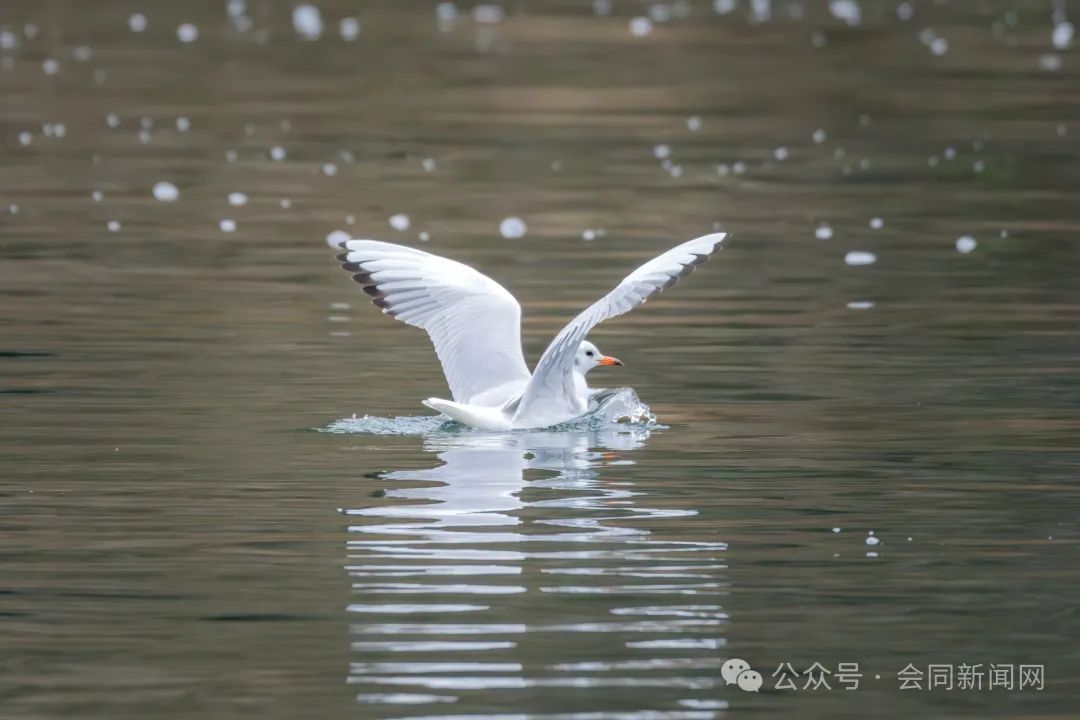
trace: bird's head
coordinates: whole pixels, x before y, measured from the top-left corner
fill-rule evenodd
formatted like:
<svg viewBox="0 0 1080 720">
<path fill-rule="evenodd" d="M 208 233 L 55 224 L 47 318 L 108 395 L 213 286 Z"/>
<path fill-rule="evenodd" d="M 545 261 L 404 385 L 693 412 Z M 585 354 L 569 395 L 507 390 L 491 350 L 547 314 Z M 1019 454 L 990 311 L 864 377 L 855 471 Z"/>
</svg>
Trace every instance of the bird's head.
<svg viewBox="0 0 1080 720">
<path fill-rule="evenodd" d="M 583 375 L 598 365 L 609 366 L 620 366 L 624 364 L 616 358 L 604 355 L 595 344 L 588 341 L 583 341 L 580 346 L 574 360 L 575 369 Z"/>
</svg>

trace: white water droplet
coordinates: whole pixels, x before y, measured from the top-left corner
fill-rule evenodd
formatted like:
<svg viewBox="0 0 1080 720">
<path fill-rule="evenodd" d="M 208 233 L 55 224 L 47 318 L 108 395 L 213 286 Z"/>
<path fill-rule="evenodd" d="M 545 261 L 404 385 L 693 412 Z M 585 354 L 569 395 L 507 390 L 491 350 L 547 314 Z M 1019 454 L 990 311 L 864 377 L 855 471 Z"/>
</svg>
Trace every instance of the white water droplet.
<svg viewBox="0 0 1080 720">
<path fill-rule="evenodd" d="M 658 23 L 662 23 L 670 21 L 671 17 L 671 8 L 666 5 L 659 3 L 654 3 L 649 8 L 649 15 L 652 20 Z"/>
<path fill-rule="evenodd" d="M 789 155 L 788 148 L 782 146 L 775 149 L 773 153 L 774 157 L 777 161 L 783 161 L 787 159 Z"/>
<path fill-rule="evenodd" d="M 427 172 L 433 172 L 436 168 L 436 162 L 434 158 L 424 158 L 421 163 L 423 169 Z"/>
<path fill-rule="evenodd" d="M 313 41 L 319 39 L 323 30 L 323 23 L 320 11 L 315 5 L 303 4 L 295 7 L 292 16 L 292 20 L 295 32 L 304 40 Z"/>
<path fill-rule="evenodd" d="M 291 199 L 287 198 L 282 198 L 279 203 L 282 209 L 290 209 L 292 205 Z"/>
<path fill-rule="evenodd" d="M 356 40 L 360 33 L 361 26 L 359 20 L 354 17 L 346 17 L 339 20 L 339 32 L 342 39 L 349 42 Z"/>
<path fill-rule="evenodd" d="M 351 235 L 347 232 L 339 229 L 331 231 L 326 237 L 325 239 L 328 245 L 333 248 L 341 248 L 345 242 L 351 239 Z"/>
<path fill-rule="evenodd" d="M 455 4 L 451 2 L 441 2 L 436 5 L 435 11 L 438 29 L 443 32 L 451 31 L 458 17 L 458 10 Z"/>
<path fill-rule="evenodd" d="M 832 228 L 828 225 L 823 223 L 816 228 L 814 232 L 815 238 L 822 240 L 827 240 L 832 238 L 834 233 Z"/>
<path fill-rule="evenodd" d="M 44 74 L 52 76 L 57 74 L 60 69 L 60 65 L 59 61 L 53 58 L 47 58 L 42 63 L 42 69 Z"/>
<path fill-rule="evenodd" d="M 670 147 L 665 144 L 661 144 L 654 146 L 653 151 L 654 156 L 658 159 L 664 159 L 670 157 L 671 151 Z"/>
<path fill-rule="evenodd" d="M 103 192 L 99 190 L 95 190 L 91 192 L 91 196 L 94 202 L 102 202 L 104 198 Z"/>
<path fill-rule="evenodd" d="M 270 148 L 269 154 L 272 160 L 277 161 L 283 161 L 286 157 L 286 151 L 283 147 L 279 146 L 274 146 Z"/>
<path fill-rule="evenodd" d="M 1039 57 L 1038 63 L 1041 70 L 1052 72 L 1060 71 L 1063 66 L 1063 61 L 1061 55 L 1051 54 L 1044 54 Z"/>
<path fill-rule="evenodd" d="M 910 2 L 904 1 L 898 4 L 896 11 L 897 17 L 902 21 L 908 21 L 914 16 L 914 9 Z"/>
<path fill-rule="evenodd" d="M 134 13 L 128 17 L 128 25 L 130 30 L 136 33 L 140 33 L 146 30 L 148 26 L 148 22 L 146 16 L 141 13 Z"/>
<path fill-rule="evenodd" d="M 833 533 L 839 533 L 843 530 L 839 527 L 833 527 L 832 530 Z"/>
<path fill-rule="evenodd" d="M 153 194 L 156 199 L 162 202 L 172 202 L 178 199 L 180 194 L 178 188 L 173 183 L 166 181 L 159 181 L 153 187 Z"/>
<path fill-rule="evenodd" d="M 702 118 L 698 116 L 692 116 L 687 119 L 687 126 L 689 130 L 695 132 L 701 129 L 702 125 Z"/>
<path fill-rule="evenodd" d="M 492 4 L 481 4 L 474 7 L 472 11 L 472 17 L 474 22 L 485 24 L 495 24 L 503 21 L 505 17 L 505 12 L 501 6 Z"/>
<path fill-rule="evenodd" d="M 519 239 L 525 236 L 527 229 L 526 223 L 521 219 L 517 217 L 508 217 L 501 222 L 499 227 L 500 233 L 505 239 Z"/>
<path fill-rule="evenodd" d="M 852 266 L 857 266 L 870 265 L 876 263 L 877 257 L 874 253 L 865 251 L 850 251 L 845 256 L 844 260 L 847 265 Z"/>
<path fill-rule="evenodd" d="M 186 132 L 190 129 L 191 125 L 190 120 L 185 117 L 178 117 L 175 122 L 178 132 Z"/>
<path fill-rule="evenodd" d="M 238 207 L 246 205 L 248 201 L 248 196 L 242 192 L 230 192 L 227 197 L 228 202 L 230 205 Z"/>
<path fill-rule="evenodd" d="M 121 228 L 121 223 L 115 220 L 111 220 L 107 222 L 107 229 L 111 232 L 118 232 Z"/>
<path fill-rule="evenodd" d="M 235 232 L 237 226 L 235 221 L 231 219 L 226 218 L 219 221 L 219 227 L 222 232 L 230 233 Z"/>
<path fill-rule="evenodd" d="M 418 236 L 419 240 L 423 242 L 430 242 L 430 234 L 426 231 L 421 231 Z"/>
<path fill-rule="evenodd" d="M 856 26 L 860 24 L 861 20 L 861 8 L 855 0 L 830 0 L 829 5 L 829 9 L 832 15 L 837 19 L 851 26 Z"/>
<path fill-rule="evenodd" d="M 879 217 L 873 217 L 869 222 L 869 226 L 873 229 L 881 229 L 884 225 L 883 219 Z"/>
<path fill-rule="evenodd" d="M 851 301 L 846 304 L 847 309 L 858 310 L 866 310 L 874 308 L 874 303 L 871 301 Z"/>
<path fill-rule="evenodd" d="M 969 235 L 964 235 L 956 240 L 955 245 L 957 251 L 963 254 L 968 254 L 975 250 L 977 246 L 977 242 L 975 238 Z"/>
<path fill-rule="evenodd" d="M 826 141 L 827 137 L 826 131 L 823 129 L 816 129 L 812 134 L 812 139 L 815 144 L 822 144 Z"/>
<path fill-rule="evenodd" d="M 335 176 L 338 171 L 338 166 L 333 163 L 325 163 L 322 167 L 322 172 L 327 176 Z"/>
<path fill-rule="evenodd" d="M 19 132 L 18 139 L 20 144 L 24 146 L 28 146 L 32 144 L 33 140 L 33 134 L 27 131 Z"/>
<path fill-rule="evenodd" d="M 629 29 L 632 36 L 639 37 L 643 37 L 648 35 L 652 32 L 653 24 L 649 18 L 645 17 L 633 17 L 629 23 Z"/>
<path fill-rule="evenodd" d="M 865 544 L 871 546 L 875 546 L 880 544 L 881 540 L 877 537 L 871 534 L 865 539 Z"/>
<path fill-rule="evenodd" d="M 177 27 L 177 36 L 180 41 L 184 43 L 192 43 L 198 40 L 199 36 L 199 31 L 198 27 L 190 23 L 183 23 Z"/>
<path fill-rule="evenodd" d="M 1052 32 L 1052 42 L 1055 48 L 1059 50 L 1064 50 L 1069 48 L 1072 44 L 1075 33 L 1074 26 L 1068 21 L 1057 23 Z"/>
<path fill-rule="evenodd" d="M 106 122 L 107 126 L 111 128 L 115 128 L 119 126 L 120 121 L 118 116 L 114 113 L 108 113 L 106 116 Z"/>
<path fill-rule="evenodd" d="M 411 221 L 408 215 L 399 213 L 390 217 L 388 222 L 392 228 L 400 232 L 407 230 L 411 226 Z"/>
</svg>

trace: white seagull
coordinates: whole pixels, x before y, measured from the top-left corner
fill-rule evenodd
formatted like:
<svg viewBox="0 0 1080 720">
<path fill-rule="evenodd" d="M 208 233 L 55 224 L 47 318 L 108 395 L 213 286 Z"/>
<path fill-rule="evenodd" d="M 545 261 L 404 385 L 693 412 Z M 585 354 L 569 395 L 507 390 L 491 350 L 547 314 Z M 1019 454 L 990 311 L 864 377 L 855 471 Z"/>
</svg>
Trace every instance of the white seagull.
<svg viewBox="0 0 1080 720">
<path fill-rule="evenodd" d="M 639 267 L 607 294 L 578 315 L 551 341 L 531 375 L 525 362 L 521 344 L 521 306 L 504 287 L 469 266 L 419 250 L 382 241 L 351 239 L 332 243 L 344 252 L 337 257 L 382 311 L 406 323 L 427 330 L 438 356 L 454 400 L 428 398 L 423 404 L 463 424 L 480 429 L 497 431 L 551 427 L 585 415 L 591 391 L 584 376 L 597 365 L 622 365 L 619 360 L 603 355 L 585 336 L 602 321 L 625 313 L 671 286 L 720 248 L 727 234 L 715 233 L 683 243 Z"/>
</svg>

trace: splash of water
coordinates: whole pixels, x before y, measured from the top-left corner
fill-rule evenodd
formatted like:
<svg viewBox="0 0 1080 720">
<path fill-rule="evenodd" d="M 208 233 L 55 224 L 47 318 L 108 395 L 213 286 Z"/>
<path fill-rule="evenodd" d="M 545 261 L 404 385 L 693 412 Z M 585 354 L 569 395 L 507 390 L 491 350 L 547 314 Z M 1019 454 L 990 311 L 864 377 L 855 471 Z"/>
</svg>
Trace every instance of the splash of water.
<svg viewBox="0 0 1080 720">
<path fill-rule="evenodd" d="M 632 426 L 653 429 L 663 429 L 650 409 L 631 388 L 599 389 L 590 399 L 588 412 L 580 418 L 556 426 L 551 430 L 562 431 L 600 430 L 614 426 Z M 361 417 L 355 416 L 338 420 L 316 430 L 323 432 L 342 434 L 391 435 L 408 436 L 427 436 L 442 434 L 478 433 L 482 432 L 452 421 L 441 415 L 427 416 L 405 416 L 388 418 L 365 415 Z"/>
</svg>

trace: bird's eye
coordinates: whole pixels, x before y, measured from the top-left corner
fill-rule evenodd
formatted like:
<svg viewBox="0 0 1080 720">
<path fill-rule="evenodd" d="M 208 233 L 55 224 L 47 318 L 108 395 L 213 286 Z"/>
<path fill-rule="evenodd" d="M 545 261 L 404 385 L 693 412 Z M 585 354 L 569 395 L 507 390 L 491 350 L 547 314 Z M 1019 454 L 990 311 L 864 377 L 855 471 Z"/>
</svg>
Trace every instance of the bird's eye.
<svg viewBox="0 0 1080 720">
<path fill-rule="evenodd" d="M 591 357 L 594 355 L 593 351 L 586 351 L 586 355 L 590 357 Z"/>
</svg>

